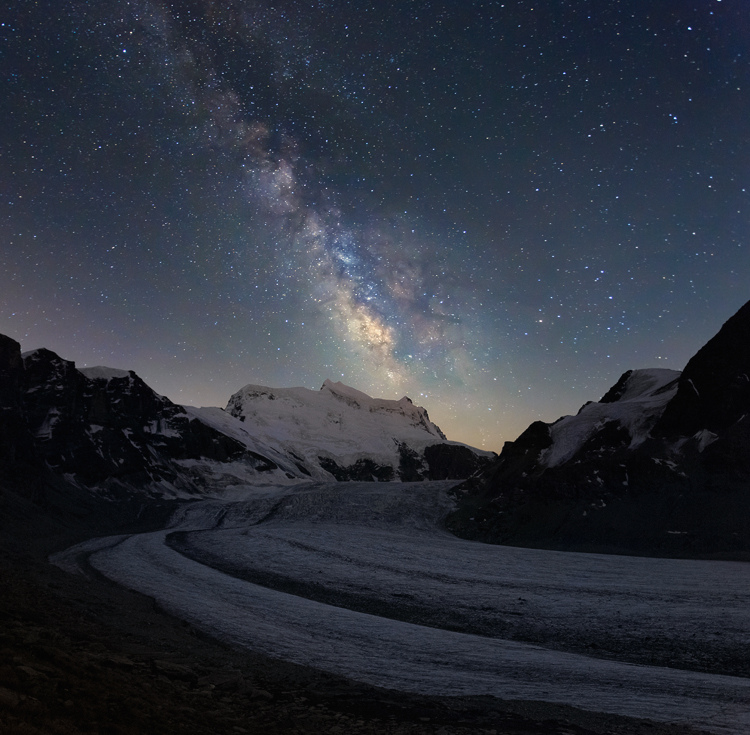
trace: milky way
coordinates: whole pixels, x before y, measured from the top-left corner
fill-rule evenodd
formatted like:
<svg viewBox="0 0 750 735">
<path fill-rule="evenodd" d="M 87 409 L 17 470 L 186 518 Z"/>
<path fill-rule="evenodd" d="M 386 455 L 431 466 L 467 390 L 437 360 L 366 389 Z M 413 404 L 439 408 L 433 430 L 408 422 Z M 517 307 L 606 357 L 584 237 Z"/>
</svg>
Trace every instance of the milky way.
<svg viewBox="0 0 750 735">
<path fill-rule="evenodd" d="M 25 349 L 46 346 L 81 365 L 103 364 L 134 369 L 156 389 L 178 402 L 220 406 L 245 383 L 317 388 L 328 377 L 381 397 L 411 396 L 450 437 L 497 450 L 535 419 L 551 420 L 601 396 L 626 368 L 657 366 L 678 369 L 750 295 L 748 229 L 750 11 L 742 0 L 658 3 L 656 7 L 636 2 L 420 2 L 389 4 L 244 0 L 142 2 L 11 3 L 3 12 L 0 190 L 1 331 L 19 340 Z"/>
<path fill-rule="evenodd" d="M 374 223 L 370 212 L 361 220 L 346 217 L 338 205 L 336 193 L 325 189 L 317 162 L 303 156 L 300 142 L 290 133 L 284 132 L 275 146 L 270 126 L 253 116 L 254 95 L 233 86 L 247 63 L 247 44 L 242 41 L 259 22 L 255 15 L 239 17 L 222 13 L 214 17 L 198 8 L 180 11 L 215 34 L 213 45 L 176 36 L 169 21 L 158 24 L 164 31 L 164 48 L 173 68 L 181 64 L 181 96 L 205 111 L 208 122 L 203 134 L 236 159 L 243 170 L 243 190 L 250 205 L 268 221 L 277 235 L 272 249 L 281 262 L 274 264 L 280 277 L 303 296 L 302 306 L 330 322 L 330 334 L 354 357 L 369 385 L 388 391 L 419 383 L 439 352 L 451 370 L 468 359 L 457 324 L 461 321 L 444 307 L 445 299 L 430 291 L 445 292 L 450 279 L 431 271 L 427 256 L 431 249 L 402 228 Z M 219 55 L 234 73 L 221 76 L 216 72 Z M 224 21 L 232 25 L 227 32 L 219 27 Z M 198 85 L 189 82 L 203 77 Z"/>
</svg>

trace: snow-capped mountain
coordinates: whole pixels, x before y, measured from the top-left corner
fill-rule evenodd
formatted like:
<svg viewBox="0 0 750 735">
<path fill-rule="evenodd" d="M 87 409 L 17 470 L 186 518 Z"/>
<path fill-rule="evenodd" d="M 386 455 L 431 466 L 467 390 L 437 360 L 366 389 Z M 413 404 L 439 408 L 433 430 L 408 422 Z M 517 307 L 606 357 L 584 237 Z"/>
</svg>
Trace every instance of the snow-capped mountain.
<svg viewBox="0 0 750 735">
<path fill-rule="evenodd" d="M 36 455 L 51 471 L 72 483 L 108 498 L 122 498 L 135 490 L 156 497 L 190 496 L 207 492 L 215 479 L 220 485 L 219 467 L 238 480 L 249 482 L 273 472 L 286 480 L 286 475 L 273 460 L 253 450 L 249 443 L 241 443 L 191 416 L 184 408 L 157 394 L 133 372 L 103 367 L 76 369 L 75 364 L 44 348 L 22 355 L 20 418 L 32 440 Z"/>
<path fill-rule="evenodd" d="M 658 369 L 627 371 L 600 401 L 585 404 L 576 415 L 563 417 L 552 423 L 535 422 L 513 442 L 507 442 L 500 455 L 477 480 L 466 483 L 460 509 L 450 520 L 451 527 L 459 534 L 494 542 L 573 549 L 693 555 L 750 549 L 750 305 L 748 301 L 690 361 L 683 372 Z"/>
<path fill-rule="evenodd" d="M 669 401 L 675 395 L 680 372 L 666 369 L 644 369 L 626 372 L 600 401 L 586 403 L 575 416 L 565 416 L 549 426 L 549 447 L 542 452 L 539 458 L 540 467 L 548 468 L 561 465 L 575 456 L 590 452 L 602 453 L 607 445 L 612 445 L 614 440 L 633 449 L 644 442 Z"/>
<path fill-rule="evenodd" d="M 230 397 L 225 412 L 242 424 L 244 430 L 284 455 L 292 457 L 300 471 L 319 479 L 360 480 L 393 480 L 451 479 L 469 476 L 495 455 L 448 440 L 438 427 L 430 420 L 426 410 L 416 405 L 407 397 L 396 400 L 378 399 L 338 382 L 326 380 L 319 391 L 302 388 L 272 388 L 249 384 Z M 217 417 L 215 409 L 209 413 L 201 409 L 198 415 L 207 421 Z"/>
<path fill-rule="evenodd" d="M 268 426 L 267 434 L 281 441 L 296 435 L 304 437 L 326 425 L 334 427 L 333 434 L 349 434 L 343 441 L 354 446 L 378 433 L 413 431 L 414 436 L 425 436 L 445 440 L 445 435 L 430 419 L 425 409 L 416 405 L 406 396 L 398 400 L 375 399 L 340 382 L 325 381 L 318 392 L 303 388 L 274 389 L 263 386 L 247 385 L 231 397 L 226 410 L 243 421 L 252 416 L 254 423 Z"/>
<path fill-rule="evenodd" d="M 250 486 L 336 479 L 464 479 L 495 455 L 447 441 L 423 410 L 406 398 L 396 401 L 373 399 L 351 388 L 326 381 L 320 393 L 303 389 L 273 389 L 248 386 L 231 398 L 227 409 L 182 407 L 157 394 L 132 371 L 104 367 L 80 368 L 45 348 L 22 354 L 18 342 L 0 335 L 0 467 L 5 477 L 28 478 L 43 470 L 75 487 L 116 500 L 136 494 L 157 498 L 192 497 L 214 493 L 241 493 Z"/>
</svg>

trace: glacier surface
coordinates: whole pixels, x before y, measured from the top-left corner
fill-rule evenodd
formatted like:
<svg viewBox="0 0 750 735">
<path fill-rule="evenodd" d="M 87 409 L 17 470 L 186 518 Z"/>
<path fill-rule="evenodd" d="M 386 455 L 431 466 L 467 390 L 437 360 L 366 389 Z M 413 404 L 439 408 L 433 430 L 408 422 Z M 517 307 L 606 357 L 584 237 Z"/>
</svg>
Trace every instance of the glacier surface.
<svg viewBox="0 0 750 735">
<path fill-rule="evenodd" d="M 88 564 L 114 581 L 150 596 L 171 613 L 231 644 L 383 687 L 434 695 L 489 695 L 505 699 L 542 700 L 602 712 L 692 725 L 714 733 L 750 733 L 750 677 L 710 672 L 710 662 L 746 649 L 750 641 L 750 564 L 579 554 L 485 545 L 458 539 L 441 529 L 441 519 L 452 506 L 448 483 L 323 483 L 300 486 L 258 488 L 241 500 L 208 500 L 185 505 L 160 532 L 91 540 L 54 556 L 51 560 L 68 571 L 86 573 Z"/>
</svg>

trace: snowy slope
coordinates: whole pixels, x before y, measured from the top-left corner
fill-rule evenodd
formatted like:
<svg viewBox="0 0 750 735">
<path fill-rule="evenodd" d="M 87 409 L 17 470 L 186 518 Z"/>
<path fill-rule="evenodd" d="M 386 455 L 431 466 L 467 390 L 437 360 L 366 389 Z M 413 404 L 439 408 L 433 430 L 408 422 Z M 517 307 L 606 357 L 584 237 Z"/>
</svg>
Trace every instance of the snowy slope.
<svg viewBox="0 0 750 735">
<path fill-rule="evenodd" d="M 313 476 L 308 469 L 287 452 L 258 438 L 245 424 L 221 408 L 215 407 L 204 407 L 200 408 L 185 406 L 184 409 L 189 417 L 238 442 L 252 455 L 256 455 L 267 460 L 268 469 L 261 468 L 261 475 L 255 467 L 249 467 L 245 460 L 233 462 L 215 462 L 204 460 L 199 463 L 182 460 L 181 465 L 199 469 L 216 480 L 224 478 L 218 483 L 222 490 L 222 497 L 227 497 L 227 491 L 247 485 L 255 486 L 272 483 L 279 486 L 310 480 Z M 321 477 L 329 478 L 328 473 L 321 473 Z"/>
<path fill-rule="evenodd" d="M 80 372 L 88 378 L 93 380 L 96 379 L 110 380 L 114 378 L 126 378 L 129 376 L 129 372 L 125 370 L 103 366 L 95 366 L 91 367 L 76 368 Z"/>
<path fill-rule="evenodd" d="M 645 441 L 651 429 L 677 390 L 677 382 L 681 372 L 655 368 L 630 371 L 625 374 L 608 395 L 613 394 L 611 402 L 606 396 L 599 402 L 589 402 L 574 416 L 565 416 L 550 426 L 552 444 L 540 457 L 540 465 L 547 467 L 561 465 L 575 455 L 592 436 L 606 425 L 613 422 L 626 430 L 631 438 L 629 447 L 633 448 Z"/>
<path fill-rule="evenodd" d="M 425 456 L 427 447 L 439 447 L 443 453 L 466 454 L 479 464 L 493 454 L 448 441 L 440 429 L 430 420 L 426 410 L 416 405 L 407 397 L 396 400 L 375 398 L 341 383 L 326 380 L 318 392 L 303 388 L 274 388 L 249 384 L 230 397 L 226 412 L 241 422 L 245 432 L 264 445 L 274 448 L 278 453 L 294 458 L 298 466 L 305 466 L 314 478 L 329 479 L 338 473 L 358 475 L 338 479 L 420 479 L 416 476 L 406 478 L 401 468 L 407 459 L 416 465 L 409 470 L 425 476 L 430 472 Z M 234 431 L 237 438 L 237 428 L 228 427 L 224 431 Z M 217 418 L 215 413 L 205 419 Z"/>
</svg>

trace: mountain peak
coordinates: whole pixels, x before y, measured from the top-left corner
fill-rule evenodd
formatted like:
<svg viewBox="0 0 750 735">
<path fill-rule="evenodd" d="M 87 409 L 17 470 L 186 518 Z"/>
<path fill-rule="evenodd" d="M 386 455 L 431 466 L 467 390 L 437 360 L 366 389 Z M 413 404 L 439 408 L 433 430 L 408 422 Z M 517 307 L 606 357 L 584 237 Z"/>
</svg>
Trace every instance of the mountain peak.
<svg viewBox="0 0 750 735">
<path fill-rule="evenodd" d="M 433 434 L 432 427 L 437 430 L 437 435 L 445 438 L 440 429 L 429 420 L 426 409 L 415 405 L 407 395 L 397 400 L 378 398 L 374 398 L 363 392 L 339 382 L 334 382 L 326 378 L 320 391 L 327 392 L 336 398 L 345 402 L 354 407 L 362 408 L 366 407 L 371 412 L 399 412 L 411 418 Z"/>
<path fill-rule="evenodd" d="M 225 410 L 228 414 L 241 422 L 244 429 L 264 442 L 294 456 L 298 465 L 317 478 L 322 469 L 326 478 L 332 475 L 337 479 L 396 479 L 407 480 L 467 476 L 488 459 L 491 455 L 448 440 L 423 407 L 417 406 L 406 396 L 396 400 L 372 397 L 340 382 L 326 379 L 318 391 L 301 388 L 270 388 L 249 384 L 231 397 Z"/>
<path fill-rule="evenodd" d="M 356 401 L 362 403 L 368 403 L 374 400 L 372 397 L 365 393 L 347 385 L 339 381 L 334 382 L 327 378 L 323 383 L 320 390 L 329 392 L 335 396 Z"/>
</svg>

